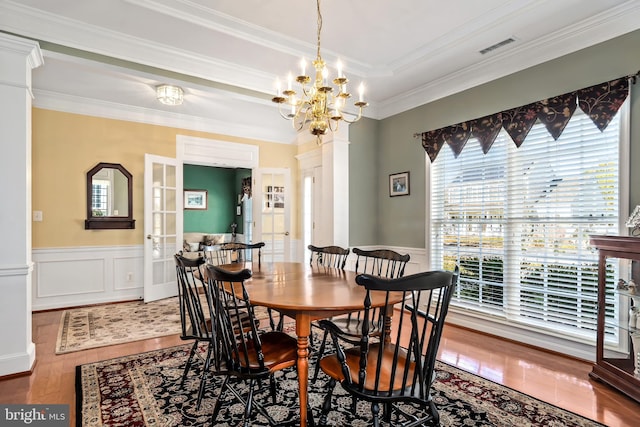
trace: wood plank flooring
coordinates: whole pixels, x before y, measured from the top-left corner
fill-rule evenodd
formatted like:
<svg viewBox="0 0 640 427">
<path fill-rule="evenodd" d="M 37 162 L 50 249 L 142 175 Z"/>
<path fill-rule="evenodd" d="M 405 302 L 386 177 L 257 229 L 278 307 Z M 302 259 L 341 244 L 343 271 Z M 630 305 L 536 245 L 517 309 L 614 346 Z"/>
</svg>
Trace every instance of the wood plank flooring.
<svg viewBox="0 0 640 427">
<path fill-rule="evenodd" d="M 625 427 L 640 426 L 640 405 L 606 385 L 589 379 L 590 364 L 467 330 L 447 325 L 441 344 L 439 359 L 450 364 L 600 422 L 610 427 Z M 70 424 L 75 426 L 75 366 L 81 364 L 182 344 L 177 335 L 59 355 L 55 355 L 55 344 L 61 311 L 38 312 L 33 314 L 33 339 L 36 345 L 37 362 L 31 375 L 4 379 L 0 383 L 0 403 L 69 404 L 72 418 Z"/>
</svg>

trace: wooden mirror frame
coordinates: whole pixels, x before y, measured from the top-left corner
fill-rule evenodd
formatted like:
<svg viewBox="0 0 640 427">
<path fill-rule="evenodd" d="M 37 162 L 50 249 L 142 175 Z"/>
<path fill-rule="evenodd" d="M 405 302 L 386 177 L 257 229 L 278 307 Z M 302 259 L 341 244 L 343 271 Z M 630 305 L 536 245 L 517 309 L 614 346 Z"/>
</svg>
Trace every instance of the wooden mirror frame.
<svg viewBox="0 0 640 427">
<path fill-rule="evenodd" d="M 133 214 L 132 186 L 133 177 L 121 164 L 101 162 L 87 172 L 86 178 L 87 218 L 85 221 L 85 229 L 135 229 L 135 220 L 132 218 Z M 93 216 L 92 199 L 93 189 L 92 184 L 93 176 L 104 168 L 117 169 L 127 178 L 128 198 L 128 216 Z"/>
</svg>

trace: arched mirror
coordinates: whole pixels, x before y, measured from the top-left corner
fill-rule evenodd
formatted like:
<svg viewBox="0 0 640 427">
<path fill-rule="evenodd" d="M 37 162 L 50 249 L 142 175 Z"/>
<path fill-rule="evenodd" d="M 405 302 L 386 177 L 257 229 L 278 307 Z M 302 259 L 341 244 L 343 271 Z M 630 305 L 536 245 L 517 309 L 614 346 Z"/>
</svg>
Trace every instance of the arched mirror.
<svg viewBox="0 0 640 427">
<path fill-rule="evenodd" d="M 87 173 L 87 218 L 85 222 L 85 229 L 135 229 L 135 221 L 132 217 L 132 176 L 121 164 L 111 163 L 99 163 Z"/>
</svg>

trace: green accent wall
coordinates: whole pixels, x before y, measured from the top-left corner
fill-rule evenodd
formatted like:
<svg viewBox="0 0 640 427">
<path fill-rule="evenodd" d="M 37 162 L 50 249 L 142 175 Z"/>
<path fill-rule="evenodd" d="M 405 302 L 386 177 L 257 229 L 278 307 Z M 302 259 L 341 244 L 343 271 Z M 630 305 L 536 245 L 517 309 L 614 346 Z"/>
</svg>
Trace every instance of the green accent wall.
<svg viewBox="0 0 640 427">
<path fill-rule="evenodd" d="M 241 188 L 241 179 L 252 175 L 250 169 L 236 169 L 212 167 L 185 164 L 183 168 L 183 186 L 185 190 L 207 190 L 207 210 L 197 210 L 185 209 L 183 217 L 183 232 L 231 233 L 231 224 L 235 222 L 238 226 L 236 233 L 243 233 L 243 217 L 236 215 L 236 207 Z"/>
<path fill-rule="evenodd" d="M 425 190 L 425 175 L 428 171 L 426 156 L 419 139 L 413 138 L 414 134 L 473 119 L 624 76 L 634 74 L 640 69 L 637 52 L 640 52 L 640 30 L 625 35 L 484 84 L 460 92 L 382 120 L 362 120 L 350 126 L 350 246 L 374 243 L 378 245 L 424 248 L 428 205 Z M 640 169 L 634 166 L 640 164 L 640 82 L 631 87 L 630 129 L 631 141 L 629 204 L 631 211 L 640 201 Z M 390 198 L 388 194 L 388 174 L 410 171 L 410 195 Z"/>
</svg>

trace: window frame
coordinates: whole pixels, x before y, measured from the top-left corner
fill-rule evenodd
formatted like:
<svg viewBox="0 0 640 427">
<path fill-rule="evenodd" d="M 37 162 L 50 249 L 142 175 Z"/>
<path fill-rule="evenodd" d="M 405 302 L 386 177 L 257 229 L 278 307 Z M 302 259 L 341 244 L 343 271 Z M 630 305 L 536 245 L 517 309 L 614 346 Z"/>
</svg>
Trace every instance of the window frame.
<svg viewBox="0 0 640 427">
<path fill-rule="evenodd" d="M 559 333 L 551 334 L 531 325 L 517 324 L 489 313 L 476 312 L 452 303 L 449 316 L 449 323 L 533 345 L 588 360 L 595 360 L 595 333 L 592 340 Z M 629 96 L 618 112 L 619 116 L 618 187 L 618 219 L 618 230 L 620 235 L 627 235 L 628 232 L 624 224 L 629 212 L 630 146 L 630 107 L 631 101 Z M 432 189 L 432 166 L 429 158 L 425 153 L 425 244 L 427 264 L 431 268 L 442 268 L 442 265 L 435 265 L 433 258 L 431 203 Z"/>
</svg>

